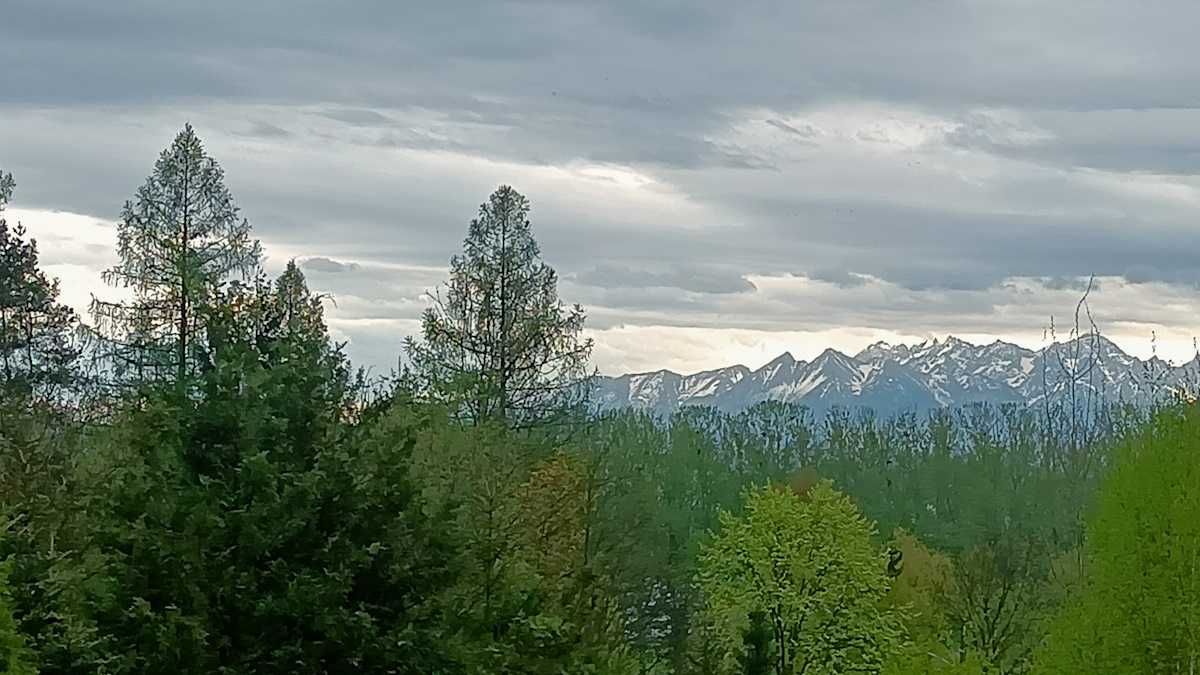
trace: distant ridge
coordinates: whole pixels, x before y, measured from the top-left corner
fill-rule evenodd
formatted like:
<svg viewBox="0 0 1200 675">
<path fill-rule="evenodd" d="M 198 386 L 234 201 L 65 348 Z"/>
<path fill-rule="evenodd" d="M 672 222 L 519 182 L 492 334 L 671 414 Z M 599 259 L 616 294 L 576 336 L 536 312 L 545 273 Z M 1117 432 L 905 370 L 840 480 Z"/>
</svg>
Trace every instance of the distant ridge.
<svg viewBox="0 0 1200 675">
<path fill-rule="evenodd" d="M 734 412 L 768 400 L 796 403 L 820 413 L 834 407 L 869 407 L 882 414 L 957 406 L 977 402 L 1038 404 L 1068 396 L 1074 380 L 1075 397 L 1098 401 L 1147 404 L 1173 390 L 1200 385 L 1200 355 L 1178 367 L 1157 358 L 1143 360 L 1125 353 L 1115 343 L 1100 335 L 1089 335 L 1035 351 L 999 340 L 981 346 L 953 337 L 911 345 L 876 342 L 853 356 L 828 348 L 810 362 L 798 360 L 786 352 L 755 371 L 740 365 L 685 375 L 666 370 L 597 378 L 595 386 L 596 401 L 603 410 L 628 407 L 668 413 L 685 406 L 706 405 Z"/>
</svg>

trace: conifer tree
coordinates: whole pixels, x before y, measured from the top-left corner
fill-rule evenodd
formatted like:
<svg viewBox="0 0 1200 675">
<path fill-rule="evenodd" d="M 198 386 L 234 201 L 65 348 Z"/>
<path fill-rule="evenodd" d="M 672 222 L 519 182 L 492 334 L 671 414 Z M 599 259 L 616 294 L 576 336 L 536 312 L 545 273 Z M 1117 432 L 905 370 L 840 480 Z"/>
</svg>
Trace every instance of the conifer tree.
<svg viewBox="0 0 1200 675">
<path fill-rule="evenodd" d="M 47 397 L 72 384 L 74 360 L 79 355 L 71 335 L 76 322 L 74 311 L 58 302 L 59 289 L 57 280 L 50 280 L 39 268 L 36 241 L 26 238 L 26 231 L 19 223 L 13 228 L 6 221 L 2 213 L 11 196 L 15 185 L 11 174 L 0 173 L 0 388 L 7 393 L 16 393 Z"/>
<path fill-rule="evenodd" d="M 313 293 L 309 288 L 305 277 L 293 259 L 287 265 L 284 271 L 276 280 L 273 291 L 270 315 L 282 336 L 294 341 L 303 340 L 313 341 L 332 346 L 327 339 L 327 329 L 324 319 L 321 295 Z"/>
<path fill-rule="evenodd" d="M 0 561 L 0 673 L 7 673 L 11 675 L 34 675 L 37 671 L 32 665 L 29 651 L 25 640 L 13 618 L 9 600 L 8 583 L 8 565 L 6 561 Z"/>
<path fill-rule="evenodd" d="M 196 371 L 196 359 L 204 339 L 204 311 L 227 280 L 238 275 L 247 277 L 257 270 L 261 250 L 225 185 L 223 169 L 206 152 L 190 123 L 179 133 L 170 146 L 161 153 L 153 171 L 131 201 L 126 201 L 118 227 L 118 264 L 105 272 L 107 283 L 132 290 L 133 300 L 128 303 L 93 302 L 93 314 L 113 348 L 114 369 L 137 382 L 160 381 L 173 378 L 181 382 Z"/>
<path fill-rule="evenodd" d="M 423 342 L 409 341 L 409 352 L 418 375 L 433 392 L 452 402 L 468 422 L 497 421 L 511 428 L 526 428 L 552 423 L 585 395 L 592 341 L 581 337 L 585 316 L 581 306 L 566 306 L 558 297 L 556 272 L 543 261 L 528 219 L 530 201 L 507 185 L 497 188 L 470 224 L 462 253 L 450 259 L 450 281 L 423 316 Z"/>
</svg>

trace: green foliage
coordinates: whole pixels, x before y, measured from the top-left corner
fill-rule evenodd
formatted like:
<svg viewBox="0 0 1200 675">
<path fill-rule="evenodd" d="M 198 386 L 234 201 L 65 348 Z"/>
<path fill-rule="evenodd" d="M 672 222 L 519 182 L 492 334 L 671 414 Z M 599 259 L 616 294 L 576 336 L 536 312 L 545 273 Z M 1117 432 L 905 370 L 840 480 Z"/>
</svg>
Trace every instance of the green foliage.
<svg viewBox="0 0 1200 675">
<path fill-rule="evenodd" d="M 58 631 L 64 644 L 75 625 L 94 626 L 97 639 L 86 661 L 68 645 L 42 651 L 45 672 L 72 672 L 85 664 L 97 672 L 333 672 L 435 672 L 449 662 L 431 598 L 452 579 L 454 559 L 438 514 L 427 513 L 408 477 L 411 450 L 431 419 L 404 404 L 355 418 L 343 357 L 329 345 L 317 313 L 289 323 L 285 299 L 307 294 L 295 277 L 296 294 L 280 292 L 287 284 L 226 304 L 223 315 L 208 317 L 215 334 L 194 394 L 184 397 L 173 387 L 150 391 L 126 407 L 95 443 L 78 479 L 90 488 L 76 499 L 88 517 L 89 532 L 60 572 L 50 568 L 38 583 L 59 589 L 58 579 L 92 579 L 72 590 L 79 598 L 67 608 L 74 624 Z M 229 326 L 259 326 L 252 336 Z"/>
<path fill-rule="evenodd" d="M 948 622 L 941 603 L 951 582 L 954 571 L 952 559 L 929 549 L 911 533 L 900 530 L 895 532 L 889 546 L 889 564 L 889 573 L 894 575 L 886 604 L 904 612 L 906 632 L 910 641 L 889 660 L 884 672 L 890 674 L 972 672 L 951 668 L 958 665 L 961 656 L 948 646 Z"/>
<path fill-rule="evenodd" d="M 759 609 L 748 613 L 748 625 L 743 631 L 742 638 L 743 646 L 737 655 L 737 661 L 740 672 L 746 675 L 769 675 L 778 657 L 773 651 L 772 632 L 767 613 Z"/>
<path fill-rule="evenodd" d="M 1040 672 L 1191 672 L 1198 636 L 1196 410 L 1188 407 L 1161 413 L 1147 429 L 1137 411 L 1113 409 L 1082 430 L 1074 413 L 1065 425 L 1045 411 L 981 406 L 887 419 L 837 409 L 818 420 L 803 408 L 767 401 L 735 414 L 692 406 L 665 418 L 630 411 L 584 416 L 591 343 L 582 338 L 583 310 L 564 305 L 530 231 L 528 200 L 507 186 L 495 191 L 473 222 L 444 292 L 423 319 L 423 341 L 407 343 L 413 372 L 388 393 L 368 389 L 326 329 L 321 302 L 294 261 L 273 281 L 258 268 L 259 249 L 223 184 L 223 174 L 188 126 L 176 139 L 123 213 L 111 282 L 133 290 L 130 304 L 94 304 L 111 396 L 94 400 L 77 395 L 70 313 L 57 304 L 57 288 L 38 268 L 35 244 L 0 221 L 0 671 L 23 673 L 520 673 L 555 674 L 874 673 L 966 675 L 1027 672 L 1036 648 Z M 1095 487 L 1111 466 L 1098 509 L 1083 532 Z M 12 195 L 12 177 L 0 173 L 0 210 Z"/>
<path fill-rule="evenodd" d="M 0 672 L 16 675 L 34 675 L 37 671 L 33 664 L 33 657 L 26 644 L 26 640 L 12 614 L 11 599 L 9 588 L 10 561 L 0 561 Z M 5 528 L 0 528 L 0 536 L 3 535 Z"/>
<path fill-rule="evenodd" d="M 1148 428 L 1120 446 L 1115 467 L 1101 489 L 1098 508 L 1087 529 L 1085 578 L 1080 589 L 1055 621 L 1038 661 L 1041 673 L 1085 672 L 1128 673 L 1193 672 L 1200 663 L 1200 508 L 1200 456 L 1197 452 L 1200 412 L 1194 404 L 1162 411 Z"/>
<path fill-rule="evenodd" d="M 111 369 L 136 383 L 170 380 L 179 382 L 197 372 L 197 350 L 201 348 L 205 331 L 204 310 L 212 305 L 223 284 L 233 275 L 249 276 L 257 270 L 261 251 L 224 183 L 224 173 L 215 160 L 208 156 L 190 123 L 161 154 L 151 174 L 132 200 L 125 203 L 117 229 L 119 263 L 104 273 L 107 282 L 133 291 L 132 303 L 93 302 L 92 312 L 110 347 Z"/>
<path fill-rule="evenodd" d="M 97 571 L 94 554 L 86 546 L 96 520 L 88 512 L 79 467 L 88 460 L 83 451 L 83 437 L 68 418 L 40 403 L 21 406 L 0 406 L 0 518 L 7 528 L 0 538 L 0 560 L 6 560 L 10 604 L 14 618 L 44 672 L 60 672 L 52 664 L 67 664 L 66 671 L 103 672 L 104 640 L 95 623 L 86 614 L 86 605 L 92 592 L 107 585 L 107 580 Z"/>
<path fill-rule="evenodd" d="M 913 533 L 939 550 L 960 553 L 1016 532 L 1063 548 L 1077 545 L 1082 534 L 1082 518 L 1103 462 L 1073 464 L 1062 449 L 1044 434 L 1034 411 L 1018 408 L 978 406 L 932 414 L 926 421 L 907 415 L 883 421 L 836 411 L 824 420 L 823 442 L 818 446 L 815 468 L 854 498 L 886 532 L 899 527 Z"/>
<path fill-rule="evenodd" d="M 423 341 L 410 340 L 407 347 L 417 374 L 427 390 L 471 423 L 500 422 L 516 429 L 559 424 L 586 394 L 591 341 L 580 338 L 585 316 L 581 306 L 566 307 L 557 295 L 557 274 L 542 261 L 528 221 L 529 201 L 509 186 L 500 186 L 480 208 L 478 217 L 470 223 L 462 254 L 450 260 L 450 278 L 444 297 L 438 292 L 422 320 Z"/>
<path fill-rule="evenodd" d="M 10 406 L 16 402 L 15 397 L 32 397 L 45 401 L 54 399 L 65 390 L 75 385 L 77 373 L 73 367 L 78 351 L 72 338 L 76 320 L 74 311 L 58 302 L 59 289 L 57 280 L 50 280 L 38 267 L 38 252 L 36 242 L 28 238 L 21 224 L 10 226 L 2 215 L 15 187 L 12 175 L 0 171 L 0 394 Z"/>
<path fill-rule="evenodd" d="M 589 482 L 592 475 L 586 459 L 565 452 L 547 454 L 541 442 L 513 435 L 502 427 L 488 425 L 468 427 L 447 424 L 430 430 L 416 447 L 413 466 L 430 507 L 452 512 L 451 537 L 458 547 L 462 573 L 443 599 L 447 618 L 455 632 L 458 658 L 471 672 L 629 672 L 639 657 L 625 645 L 613 577 L 603 552 L 605 541 Z"/>
<path fill-rule="evenodd" d="M 1052 597 L 1047 588 L 1047 568 L 1050 556 L 1037 541 L 1009 536 L 959 555 L 943 602 L 946 615 L 952 626 L 948 642 L 961 654 L 974 654 L 992 669 L 1004 673 L 1021 673 L 1029 668 L 1031 655 L 1043 636 L 1042 624 L 1052 608 Z"/>
<path fill-rule="evenodd" d="M 708 532 L 718 527 L 721 509 L 733 511 L 740 507 L 740 493 L 746 481 L 725 464 L 704 426 L 716 418 L 709 411 L 697 410 L 694 416 L 681 415 L 667 428 L 648 415 L 636 413 L 611 414 L 590 424 L 578 442 L 583 447 L 590 473 L 589 485 L 596 503 L 592 545 L 604 552 L 603 561 L 623 609 L 626 632 L 636 647 L 678 670 L 686 668 L 693 618 L 699 607 L 695 578 L 698 544 Z"/>
<path fill-rule="evenodd" d="M 742 635 L 754 628 L 750 617 L 760 612 L 769 620 L 775 674 L 878 671 L 902 640 L 899 615 L 883 606 L 889 583 L 886 573 L 886 558 L 873 541 L 873 526 L 862 517 L 849 499 L 832 488 L 828 482 L 820 482 L 802 496 L 780 488 L 762 488 L 749 492 L 744 517 L 722 514 L 720 531 L 701 552 L 699 578 L 707 602 L 706 609 L 718 628 L 718 634 L 731 658 L 724 659 L 731 669 L 744 648 Z"/>
</svg>

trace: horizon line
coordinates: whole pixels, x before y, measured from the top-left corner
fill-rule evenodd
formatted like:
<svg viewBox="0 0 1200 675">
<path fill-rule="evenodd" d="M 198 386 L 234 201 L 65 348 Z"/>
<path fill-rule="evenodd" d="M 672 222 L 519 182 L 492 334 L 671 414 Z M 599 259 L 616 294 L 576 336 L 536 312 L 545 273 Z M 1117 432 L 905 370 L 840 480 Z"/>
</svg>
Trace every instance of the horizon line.
<svg viewBox="0 0 1200 675">
<path fill-rule="evenodd" d="M 1041 347 L 1035 348 L 997 337 L 990 342 L 978 343 L 948 334 L 943 340 L 935 336 L 913 344 L 902 342 L 893 343 L 883 340 L 878 340 L 852 354 L 847 353 L 835 347 L 826 347 L 810 360 L 795 358 L 790 349 L 784 351 L 757 367 L 752 367 L 739 363 L 687 372 L 681 372 L 667 368 L 611 374 L 597 371 L 597 376 L 617 379 L 622 377 L 658 374 L 672 374 L 682 377 L 688 377 L 736 368 L 742 368 L 752 373 L 763 369 L 785 356 L 798 363 L 809 364 L 827 353 L 832 352 L 851 360 L 858 361 L 858 357 L 867 350 L 881 345 L 891 349 L 904 347 L 910 350 L 953 342 L 959 342 L 974 348 L 982 348 L 998 344 L 1010 346 L 1036 354 L 1040 353 L 1055 346 L 1068 344 L 1081 340 L 1094 338 L 1105 341 L 1114 346 L 1123 355 L 1144 363 L 1156 360 L 1174 368 L 1182 367 L 1200 359 L 1200 351 L 1196 352 L 1191 359 L 1177 364 L 1156 354 L 1147 358 L 1143 358 L 1130 353 L 1115 340 L 1101 331 L 1093 332 L 1089 331 L 1075 338 L 1067 339 L 1056 339 Z"/>
</svg>

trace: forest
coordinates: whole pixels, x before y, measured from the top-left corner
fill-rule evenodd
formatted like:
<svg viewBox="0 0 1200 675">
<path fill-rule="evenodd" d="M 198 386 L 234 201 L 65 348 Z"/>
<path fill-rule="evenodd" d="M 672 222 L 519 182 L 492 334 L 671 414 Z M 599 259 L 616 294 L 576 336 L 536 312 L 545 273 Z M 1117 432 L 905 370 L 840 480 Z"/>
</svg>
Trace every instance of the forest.
<svg viewBox="0 0 1200 675">
<path fill-rule="evenodd" d="M 693 406 L 667 417 L 629 410 L 598 413 L 589 403 L 592 343 L 585 336 L 585 309 L 559 299 L 556 272 L 543 261 L 529 221 L 530 201 L 502 185 L 480 207 L 440 289 L 432 289 L 420 334 L 407 338 L 395 374 L 375 379 L 354 366 L 324 324 L 323 302 L 293 260 L 276 279 L 265 275 L 262 252 L 218 165 L 188 125 L 157 158 L 145 182 L 120 206 L 115 265 L 104 278 L 127 299 L 94 302 L 86 319 L 59 302 L 59 285 L 39 268 L 37 244 L 2 212 L 17 187 L 13 175 L 0 174 L 0 673 L 239 673 L 826 674 L 1196 673 L 1200 638 L 1200 412 L 1186 391 L 1154 407 L 1110 405 L 1098 409 L 972 406 L 884 418 L 863 410 L 834 410 L 818 419 L 802 408 L 767 401 L 737 414 Z"/>
</svg>

